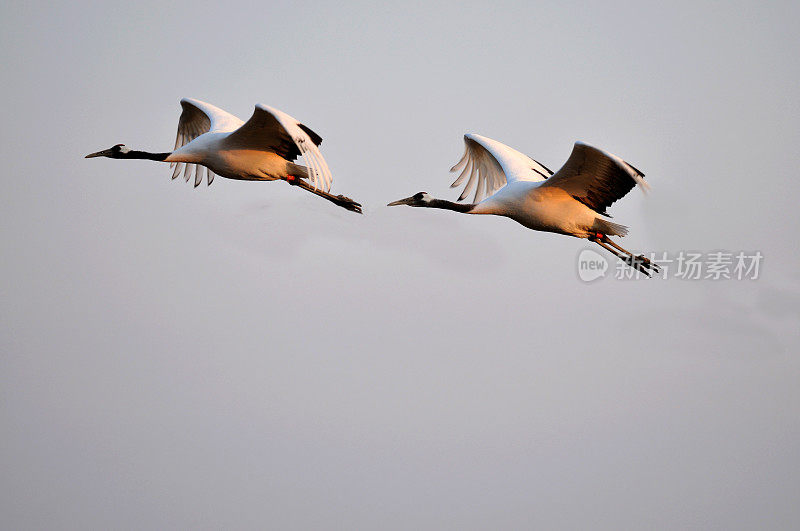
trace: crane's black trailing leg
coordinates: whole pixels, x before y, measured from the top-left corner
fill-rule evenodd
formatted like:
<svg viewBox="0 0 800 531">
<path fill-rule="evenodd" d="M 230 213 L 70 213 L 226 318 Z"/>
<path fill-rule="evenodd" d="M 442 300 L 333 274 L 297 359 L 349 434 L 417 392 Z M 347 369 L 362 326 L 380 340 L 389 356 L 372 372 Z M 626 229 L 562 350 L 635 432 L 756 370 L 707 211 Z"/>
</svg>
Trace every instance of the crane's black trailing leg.
<svg viewBox="0 0 800 531">
<path fill-rule="evenodd" d="M 361 204 L 343 195 L 334 195 L 317 189 L 301 178 L 293 175 L 289 175 L 284 179 L 291 185 L 298 186 L 306 190 L 350 211 L 362 214 L 362 208 Z"/>
<path fill-rule="evenodd" d="M 612 240 L 605 235 L 603 241 L 616 249 L 633 257 L 632 253 L 626 250 L 617 244 Z M 642 255 L 634 257 L 647 265 L 653 267 L 657 272 L 660 268 L 656 265 L 651 263 L 649 259 Z"/>
<path fill-rule="evenodd" d="M 589 236 L 588 240 L 596 243 L 622 260 L 626 264 L 649 277 L 654 272 L 658 273 L 661 269 L 658 265 L 653 263 L 643 255 L 634 255 L 611 240 L 607 235 L 601 233 L 597 233 Z"/>
</svg>

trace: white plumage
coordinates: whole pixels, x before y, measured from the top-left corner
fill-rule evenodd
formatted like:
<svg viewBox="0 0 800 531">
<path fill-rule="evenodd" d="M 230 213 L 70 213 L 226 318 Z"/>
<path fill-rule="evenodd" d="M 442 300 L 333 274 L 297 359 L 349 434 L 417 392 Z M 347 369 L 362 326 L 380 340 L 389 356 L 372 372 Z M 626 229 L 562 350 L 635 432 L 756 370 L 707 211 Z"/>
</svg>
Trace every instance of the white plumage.
<svg viewBox="0 0 800 531">
<path fill-rule="evenodd" d="M 182 109 L 173 152 L 153 153 L 130 150 L 119 144 L 107 150 L 89 154 L 86 158 L 102 156 L 113 158 L 144 159 L 168 162 L 175 167 L 171 178 L 176 179 L 181 173 L 188 182 L 194 175 L 194 186 L 201 184 L 204 174 L 210 186 L 215 174 L 231 179 L 257 181 L 285 180 L 291 184 L 298 185 L 347 209 L 360 212 L 360 205 L 345 196 L 334 196 L 329 193 L 332 181 L 331 172 L 318 147 L 323 139 L 309 128 L 282 111 L 265 105 L 256 105 L 252 116 L 246 122 L 215 106 L 200 100 L 185 98 L 181 100 Z M 292 163 L 300 155 L 306 161 L 306 167 Z"/>
<path fill-rule="evenodd" d="M 464 188 L 458 199 L 460 201 L 466 198 L 474 188 L 475 192 L 472 202 L 477 202 L 492 194 L 510 182 L 520 181 L 539 182 L 552 175 L 551 171 L 541 164 L 520 152 L 495 140 L 475 134 L 466 134 L 464 138 L 465 144 L 465 152 L 459 162 L 450 169 L 451 172 L 461 171 L 459 177 L 451 184 L 451 188 L 459 187 L 466 180 Z"/>
<path fill-rule="evenodd" d="M 497 141 L 475 134 L 468 134 L 464 136 L 465 152 L 460 161 L 451 168 L 451 172 L 461 172 L 450 187 L 463 186 L 458 202 L 474 192 L 472 204 L 465 204 L 436 199 L 424 192 L 389 204 L 448 209 L 471 214 L 490 214 L 508 217 L 531 229 L 558 233 L 593 240 L 646 274 L 658 267 L 640 256 L 634 256 L 611 241 L 608 236 L 626 236 L 628 228 L 608 220 L 607 208 L 637 185 L 644 190 L 647 186 L 642 173 L 619 157 L 580 142 L 575 143 L 571 156 L 556 174 L 539 162 Z"/>
<path fill-rule="evenodd" d="M 282 111 L 258 103 L 251 118 L 246 122 L 215 106 L 195 99 L 183 98 L 181 102 L 183 111 L 179 120 L 175 149 L 166 160 L 176 166 L 173 178 L 178 176 L 184 163 L 184 178 L 188 181 L 195 171 L 195 186 L 200 183 L 200 165 L 210 168 L 212 172 L 231 178 L 238 179 L 249 176 L 256 180 L 281 178 L 270 173 L 272 157 L 252 155 L 245 157 L 243 152 L 283 153 L 288 151 L 286 142 L 292 142 L 305 159 L 310 179 L 315 188 L 329 192 L 332 180 L 330 171 L 321 153 L 307 132 L 300 127 L 300 122 Z M 208 185 L 213 181 L 213 173 L 208 176 Z"/>
</svg>

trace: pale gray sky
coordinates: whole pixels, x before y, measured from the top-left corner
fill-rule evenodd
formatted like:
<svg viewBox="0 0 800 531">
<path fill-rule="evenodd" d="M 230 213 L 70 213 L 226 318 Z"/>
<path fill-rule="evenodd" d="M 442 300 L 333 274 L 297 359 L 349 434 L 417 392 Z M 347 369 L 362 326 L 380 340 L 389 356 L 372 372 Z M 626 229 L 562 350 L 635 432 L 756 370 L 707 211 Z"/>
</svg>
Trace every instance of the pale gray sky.
<svg viewBox="0 0 800 531">
<path fill-rule="evenodd" d="M 4 3 L 0 8 L 3 114 L 2 274 L 0 316 L 0 527 L 11 529 L 208 529 L 789 528 L 800 518 L 800 348 L 800 252 L 796 243 L 800 130 L 798 2 L 558 3 L 352 3 L 190 2 Z M 454 200 L 447 169 L 460 157 L 464 132 L 489 135 L 557 169 L 578 138 L 618 154 L 646 172 L 653 193 L 634 192 L 612 208 L 616 221 L 632 226 L 625 247 L 647 251 L 761 251 L 765 258 L 758 281 L 694 282 L 675 280 L 579 282 L 575 261 L 585 241 L 527 230 L 509 220 L 382 206 L 420 190 Z M 168 167 L 147 161 L 84 160 L 84 154 L 118 143 L 158 152 L 171 148 L 183 96 L 200 98 L 246 119 L 257 101 L 277 107 L 302 120 L 325 138 L 321 148 L 334 174 L 334 189 L 364 203 L 362 218 L 280 183 L 251 183 L 217 179 L 209 189 L 171 180 Z"/>
</svg>

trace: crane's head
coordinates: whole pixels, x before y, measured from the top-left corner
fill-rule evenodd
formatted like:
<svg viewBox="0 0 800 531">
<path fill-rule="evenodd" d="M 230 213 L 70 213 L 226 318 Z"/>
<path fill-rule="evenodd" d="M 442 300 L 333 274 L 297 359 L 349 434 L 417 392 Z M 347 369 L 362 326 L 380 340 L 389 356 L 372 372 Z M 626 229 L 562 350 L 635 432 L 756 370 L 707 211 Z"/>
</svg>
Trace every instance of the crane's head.
<svg viewBox="0 0 800 531">
<path fill-rule="evenodd" d="M 426 206 L 433 201 L 433 197 L 426 192 L 420 192 L 408 198 L 398 200 L 390 203 L 386 206 L 409 205 L 407 206 L 419 207 Z"/>
<path fill-rule="evenodd" d="M 87 158 L 102 157 L 117 158 L 123 158 L 125 153 L 131 152 L 124 144 L 117 144 L 112 147 L 108 149 L 89 154 L 84 157 Z"/>
</svg>

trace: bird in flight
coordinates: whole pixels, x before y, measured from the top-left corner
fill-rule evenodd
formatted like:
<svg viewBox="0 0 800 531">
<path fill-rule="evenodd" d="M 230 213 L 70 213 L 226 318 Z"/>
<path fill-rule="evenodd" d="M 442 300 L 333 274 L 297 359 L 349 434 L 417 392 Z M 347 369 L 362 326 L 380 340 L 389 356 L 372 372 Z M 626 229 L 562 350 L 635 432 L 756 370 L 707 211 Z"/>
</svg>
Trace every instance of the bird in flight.
<svg viewBox="0 0 800 531">
<path fill-rule="evenodd" d="M 119 159 L 144 159 L 170 163 L 175 168 L 171 178 L 176 179 L 182 171 L 186 182 L 194 175 L 195 188 L 201 183 L 204 172 L 209 186 L 212 182 L 215 174 L 230 179 L 253 181 L 270 181 L 281 180 L 304 189 L 350 211 L 361 213 L 361 205 L 348 197 L 330 194 L 332 178 L 331 173 L 318 148 L 323 139 L 308 127 L 278 109 L 258 104 L 249 120 L 245 122 L 216 106 L 194 99 L 185 98 L 180 101 L 182 107 L 174 150 L 170 152 L 153 153 L 128 149 L 124 144 L 118 144 L 108 149 L 89 154 L 85 158 L 104 157 Z M 301 154 L 307 166 L 293 163 Z"/>
<path fill-rule="evenodd" d="M 642 255 L 635 256 L 612 241 L 609 236 L 626 236 L 628 227 L 610 221 L 606 209 L 637 185 L 643 189 L 647 188 L 643 173 L 621 158 L 581 142 L 576 143 L 570 156 L 561 169 L 554 173 L 539 162 L 497 141 L 475 134 L 466 134 L 464 138 L 466 148 L 463 157 L 450 171 L 461 171 L 459 177 L 452 183 L 451 188 L 464 184 L 464 188 L 457 201 L 462 201 L 475 190 L 472 203 L 460 203 L 435 198 L 424 192 L 387 204 L 444 209 L 471 214 L 488 214 L 508 217 L 530 229 L 558 233 L 586 239 L 596 243 L 635 269 L 647 275 L 659 271 L 659 267 Z"/>
</svg>

